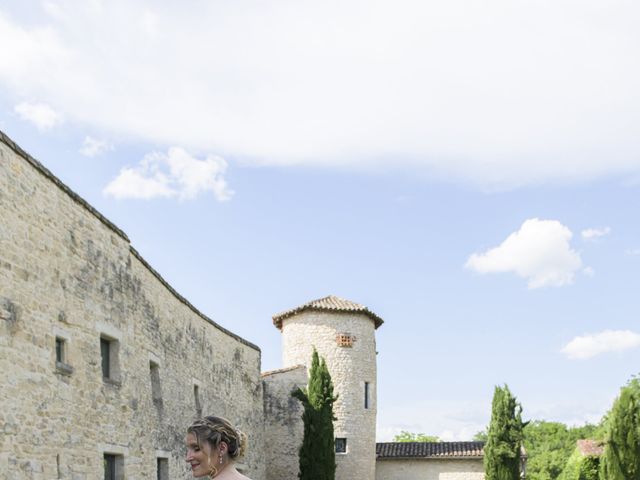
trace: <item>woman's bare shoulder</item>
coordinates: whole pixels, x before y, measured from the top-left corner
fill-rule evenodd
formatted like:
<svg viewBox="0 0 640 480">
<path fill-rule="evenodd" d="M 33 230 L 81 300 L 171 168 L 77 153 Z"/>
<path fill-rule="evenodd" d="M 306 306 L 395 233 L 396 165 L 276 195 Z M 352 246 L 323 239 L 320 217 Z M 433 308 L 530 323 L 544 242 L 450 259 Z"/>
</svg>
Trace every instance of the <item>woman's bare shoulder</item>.
<svg viewBox="0 0 640 480">
<path fill-rule="evenodd" d="M 228 478 L 228 480 L 251 480 L 250 478 L 244 475 L 237 471 L 238 470 L 233 469 L 232 473 Z M 227 476 L 223 478 L 227 479 Z"/>
</svg>

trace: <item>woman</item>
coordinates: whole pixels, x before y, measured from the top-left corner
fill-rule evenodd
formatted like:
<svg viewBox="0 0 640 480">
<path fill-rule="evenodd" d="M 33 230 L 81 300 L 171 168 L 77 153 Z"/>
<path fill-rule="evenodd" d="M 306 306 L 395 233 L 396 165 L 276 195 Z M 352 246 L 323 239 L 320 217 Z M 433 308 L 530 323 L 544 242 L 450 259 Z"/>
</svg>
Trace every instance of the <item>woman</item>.
<svg viewBox="0 0 640 480">
<path fill-rule="evenodd" d="M 186 462 L 190 464 L 193 476 L 215 478 L 219 480 L 251 480 L 236 470 L 234 462 L 244 454 L 246 446 L 246 435 L 239 430 L 233 427 L 229 421 L 223 418 L 212 416 L 208 416 L 196 421 L 187 429 L 186 444 L 187 449 Z"/>
</svg>

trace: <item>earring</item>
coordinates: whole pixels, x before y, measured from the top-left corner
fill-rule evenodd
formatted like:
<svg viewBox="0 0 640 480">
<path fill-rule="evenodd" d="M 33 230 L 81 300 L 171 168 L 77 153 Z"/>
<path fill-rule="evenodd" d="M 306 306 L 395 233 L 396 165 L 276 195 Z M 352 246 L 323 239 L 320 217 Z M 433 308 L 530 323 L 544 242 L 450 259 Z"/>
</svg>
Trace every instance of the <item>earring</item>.
<svg viewBox="0 0 640 480">
<path fill-rule="evenodd" d="M 222 465 L 223 463 L 223 456 L 222 458 L 223 453 L 221 452 L 220 451 L 219 460 L 219 464 Z"/>
</svg>

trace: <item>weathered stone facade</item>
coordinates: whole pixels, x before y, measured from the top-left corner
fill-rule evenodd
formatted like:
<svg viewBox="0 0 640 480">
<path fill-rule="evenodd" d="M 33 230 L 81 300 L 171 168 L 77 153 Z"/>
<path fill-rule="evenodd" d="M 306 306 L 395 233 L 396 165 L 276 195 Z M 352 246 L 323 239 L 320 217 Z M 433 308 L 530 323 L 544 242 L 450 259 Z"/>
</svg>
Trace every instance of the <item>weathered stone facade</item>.
<svg viewBox="0 0 640 480">
<path fill-rule="evenodd" d="M 314 346 L 327 363 L 338 399 L 334 405 L 334 413 L 337 419 L 334 423 L 334 431 L 336 438 L 346 438 L 346 453 L 336 453 L 336 480 L 365 479 L 374 479 L 376 464 L 375 458 L 376 418 L 376 366 L 375 325 L 371 318 L 363 313 L 332 311 L 318 311 L 310 310 L 297 313 L 282 320 L 281 324 L 283 348 L 283 363 L 284 367 L 302 364 L 309 368 Z M 351 338 L 352 344 L 343 346 L 339 345 L 340 335 Z M 368 388 L 368 403 L 365 409 L 365 388 Z"/>
<path fill-rule="evenodd" d="M 376 460 L 376 355 L 375 330 L 383 321 L 363 306 L 334 297 L 322 299 L 330 308 L 299 308 L 280 317 L 276 324 L 282 331 L 284 369 L 260 374 L 260 348 L 217 325 L 177 293 L 132 247 L 126 235 L 0 132 L 0 480 L 98 480 L 104 478 L 106 457 L 112 463 L 118 479 L 191 479 L 184 458 L 184 430 L 196 415 L 213 414 L 227 417 L 249 435 L 249 448 L 241 467 L 252 480 L 297 480 L 298 452 L 303 437 L 302 407 L 290 394 L 294 388 L 306 385 L 313 347 L 325 358 L 339 398 L 335 405 L 335 437 L 346 440 L 346 453 L 336 453 L 336 480 L 425 480 L 481 480 L 481 460 Z"/>
<path fill-rule="evenodd" d="M 303 438 L 304 427 L 302 421 L 303 408 L 300 402 L 291 396 L 291 392 L 297 388 L 305 387 L 308 382 L 307 368 L 302 365 L 263 373 L 265 425 L 265 444 L 264 449 L 265 461 L 269 466 L 266 472 L 266 480 L 294 480 L 298 478 L 299 467 L 298 454 Z"/>
<path fill-rule="evenodd" d="M 133 250 L 126 235 L 104 218 L 0 132 L 0 428 L 0 478 L 8 480 L 102 479 L 104 454 L 114 454 L 119 478 L 155 480 L 157 464 L 162 464 L 168 479 L 191 478 L 186 468 L 183 443 L 185 428 L 199 410 L 230 418 L 249 434 L 250 444 L 245 462 L 248 475 L 257 480 L 264 480 L 263 429 L 263 393 L 260 375 L 260 349 L 210 321 L 178 294 Z M 111 363 L 104 366 L 102 359 L 108 357 Z"/>
<path fill-rule="evenodd" d="M 408 459 L 378 460 L 376 467 L 376 480 L 484 480 L 484 475 L 483 462 L 482 458 L 467 459 L 450 459 Z"/>
</svg>

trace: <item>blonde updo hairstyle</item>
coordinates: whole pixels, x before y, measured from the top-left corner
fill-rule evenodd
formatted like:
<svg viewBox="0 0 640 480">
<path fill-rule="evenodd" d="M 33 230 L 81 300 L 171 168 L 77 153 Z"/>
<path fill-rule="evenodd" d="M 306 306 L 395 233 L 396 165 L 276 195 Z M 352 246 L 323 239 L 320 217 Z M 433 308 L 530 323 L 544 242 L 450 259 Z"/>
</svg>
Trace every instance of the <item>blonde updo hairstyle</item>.
<svg viewBox="0 0 640 480">
<path fill-rule="evenodd" d="M 212 416 L 208 416 L 197 420 L 188 427 L 187 432 L 194 434 L 197 439 L 199 445 L 206 441 L 215 450 L 224 441 L 228 447 L 227 453 L 231 459 L 236 460 L 242 457 L 246 453 L 247 436 L 241 431 L 233 426 L 228 420 L 221 417 Z"/>
</svg>

